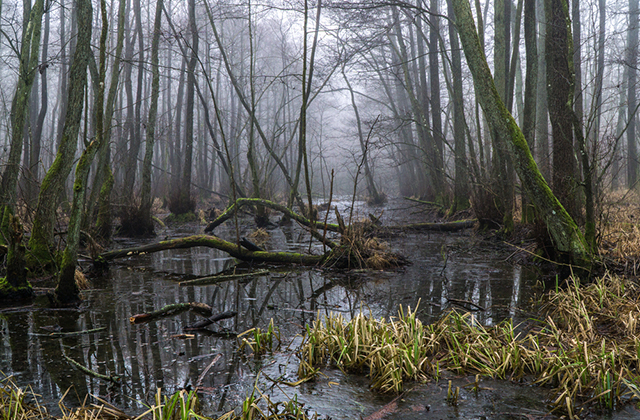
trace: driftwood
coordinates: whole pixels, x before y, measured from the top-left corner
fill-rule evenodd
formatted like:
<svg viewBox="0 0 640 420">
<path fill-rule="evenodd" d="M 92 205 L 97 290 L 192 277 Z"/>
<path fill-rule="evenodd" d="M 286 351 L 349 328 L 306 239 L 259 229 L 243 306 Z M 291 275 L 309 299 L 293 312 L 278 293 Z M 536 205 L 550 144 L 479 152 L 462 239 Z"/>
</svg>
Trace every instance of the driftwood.
<svg viewBox="0 0 640 420">
<path fill-rule="evenodd" d="M 186 281 L 178 282 L 179 286 L 200 285 L 212 285 L 220 283 L 239 279 L 265 275 L 269 273 L 269 270 L 258 270 L 253 272 L 240 274 L 220 275 L 209 276 Z"/>
<path fill-rule="evenodd" d="M 231 311 L 227 311 L 210 317 L 185 327 L 185 330 L 195 330 L 203 328 L 211 324 L 219 321 L 225 319 L 231 318 L 237 315 L 237 312 Z"/>
<path fill-rule="evenodd" d="M 141 314 L 137 314 L 130 317 L 130 322 L 133 324 L 145 322 L 161 317 L 172 316 L 188 310 L 192 310 L 201 315 L 207 317 L 212 315 L 212 308 L 206 304 L 195 302 L 185 303 L 169 304 L 158 310 L 153 312 Z"/>
<path fill-rule="evenodd" d="M 188 237 L 163 241 L 156 243 L 130 248 L 110 251 L 100 254 L 98 261 L 105 262 L 120 258 L 138 255 L 172 249 L 180 249 L 196 247 L 200 246 L 218 249 L 225 252 L 234 257 L 244 261 L 253 261 L 271 263 L 291 264 L 314 265 L 320 264 L 324 259 L 325 255 L 312 255 L 290 252 L 250 251 L 233 243 L 214 236 L 204 235 L 195 235 Z"/>
</svg>

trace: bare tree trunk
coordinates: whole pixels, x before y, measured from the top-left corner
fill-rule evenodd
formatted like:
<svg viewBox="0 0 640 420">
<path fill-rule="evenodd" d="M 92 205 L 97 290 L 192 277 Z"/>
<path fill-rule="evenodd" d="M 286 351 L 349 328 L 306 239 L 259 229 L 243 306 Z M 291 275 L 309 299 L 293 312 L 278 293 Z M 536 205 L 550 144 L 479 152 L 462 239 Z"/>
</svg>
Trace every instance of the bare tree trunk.
<svg viewBox="0 0 640 420">
<path fill-rule="evenodd" d="M 39 183 L 40 177 L 39 173 L 40 169 L 40 160 L 42 144 L 42 134 L 44 126 L 44 122 L 48 108 L 48 99 L 47 68 L 50 26 L 50 13 L 48 12 L 45 17 L 45 23 L 42 50 L 42 64 L 40 72 L 41 84 L 41 99 L 40 107 L 31 143 L 30 160 L 31 165 L 29 169 L 29 173 L 32 179 L 27 185 L 26 198 L 29 205 L 35 205 L 37 198 L 37 191 L 36 187 Z"/>
<path fill-rule="evenodd" d="M 192 165 L 193 157 L 193 150 L 194 102 L 196 77 L 195 70 L 198 59 L 199 36 L 196 21 L 195 0 L 189 0 L 188 4 L 189 16 L 189 29 L 192 39 L 190 55 L 187 67 L 186 97 L 184 151 L 184 163 L 178 201 L 178 205 L 173 207 L 172 212 L 179 214 L 189 213 L 195 211 L 195 202 L 192 201 L 191 192 Z"/>
<path fill-rule="evenodd" d="M 636 93 L 637 75 L 638 36 L 640 12 L 638 0 L 629 0 L 629 26 L 627 44 L 627 52 L 626 63 L 628 67 L 627 102 L 627 122 L 628 120 L 627 133 L 627 184 L 629 188 L 635 188 L 637 183 L 638 171 L 638 163 L 636 133 L 636 119 L 637 97 Z"/>
<path fill-rule="evenodd" d="M 571 50 L 570 45 L 572 39 L 569 21 L 567 0 L 545 0 L 547 24 L 546 50 L 547 70 L 547 87 L 549 106 L 549 113 L 552 127 L 553 149 L 553 192 L 574 219 L 580 215 L 576 197 L 576 167 L 573 130 L 574 111 L 571 105 L 574 98 L 572 69 L 570 67 Z"/>
<path fill-rule="evenodd" d="M 526 71 L 523 124 L 523 133 L 530 149 L 535 151 L 535 134 L 536 112 L 537 87 L 538 83 L 538 54 L 536 41 L 536 7 L 535 0 L 525 0 L 524 9 L 524 24 L 526 56 Z M 522 218 L 523 222 L 528 223 L 533 222 L 535 216 L 532 208 L 526 200 L 526 195 L 522 194 Z"/>
<path fill-rule="evenodd" d="M 140 206 L 140 222 L 143 231 L 147 234 L 153 234 L 154 230 L 153 222 L 151 218 L 152 197 L 151 194 L 151 169 L 155 140 L 155 129 L 156 123 L 159 92 L 159 85 L 160 77 L 158 52 L 161 27 L 161 21 L 163 5 L 163 0 L 157 0 L 156 6 L 151 53 L 152 80 L 151 97 L 146 130 L 145 152 L 142 170 L 141 203 Z"/>
<path fill-rule="evenodd" d="M 446 195 L 445 190 L 444 146 L 444 139 L 442 129 L 440 82 L 439 50 L 440 34 L 440 17 L 437 16 L 438 12 L 438 0 L 430 0 L 430 9 L 433 14 L 430 16 L 429 53 L 429 68 L 430 94 L 432 121 L 433 139 L 434 148 L 433 153 L 433 165 L 434 187 L 436 194 L 444 199 Z"/>
<path fill-rule="evenodd" d="M 120 71 L 120 66 L 124 41 L 126 0 L 120 0 L 118 11 L 118 24 L 116 46 L 105 110 L 104 121 L 104 133 L 98 152 L 98 163 L 92 186 L 91 197 L 84 217 L 90 220 L 93 216 L 93 204 L 98 202 L 98 213 L 95 227 L 98 236 L 104 239 L 110 239 L 112 227 L 111 220 L 111 205 L 110 201 L 111 193 L 114 183 L 114 179 L 111 167 L 110 150 L 110 144 L 115 103 L 118 90 Z M 88 225 L 87 221 L 83 225 Z"/>
<path fill-rule="evenodd" d="M 134 200 L 134 189 L 136 176 L 138 165 L 138 157 L 140 150 L 142 137 L 141 130 L 142 121 L 141 118 L 141 111 L 143 100 L 143 94 L 144 58 L 144 52 L 143 33 L 140 0 L 133 0 L 133 10 L 135 18 L 135 29 L 138 45 L 137 60 L 138 70 L 135 101 L 135 105 L 131 104 L 132 110 L 132 119 L 129 148 L 127 156 L 124 174 L 123 197 L 125 204 L 131 208 Z M 129 77 L 129 84 L 132 82 Z"/>
<path fill-rule="evenodd" d="M 454 202 L 451 210 L 454 212 L 469 208 L 469 196 L 467 163 L 466 159 L 465 134 L 464 103 L 462 87 L 462 69 L 460 49 L 458 39 L 458 34 L 454 25 L 453 21 L 449 20 L 449 35 L 452 55 L 451 64 L 453 83 L 454 130 L 455 177 L 454 182 Z M 449 0 L 448 5 L 449 16 L 453 16 L 453 4 Z"/>
<path fill-rule="evenodd" d="M 547 26 L 546 22 L 544 0 L 536 0 L 536 14 L 539 25 L 539 35 L 537 44 L 538 48 L 538 78 L 536 108 L 536 160 L 539 164 L 542 175 L 547 179 L 551 179 L 551 165 L 549 143 L 549 122 L 547 92 L 547 76 L 546 51 L 546 42 Z"/>
<path fill-rule="evenodd" d="M 367 189 L 369 196 L 371 202 L 375 204 L 381 204 L 385 199 L 378 193 L 370 167 L 368 156 L 368 147 L 362 127 L 362 123 L 357 105 L 355 99 L 354 91 L 347 77 L 343 66 L 342 74 L 350 94 L 350 98 L 356 121 L 356 125 L 358 132 L 358 136 L 361 152 L 363 156 L 362 160 L 364 165 L 365 178 L 367 183 Z"/>
<path fill-rule="evenodd" d="M 492 165 L 493 183 L 493 189 L 498 196 L 496 202 L 497 211 L 502 217 L 503 229 L 507 232 L 513 231 L 514 183 L 512 177 L 512 166 L 511 159 L 504 145 L 495 139 L 496 134 L 492 132 L 493 148 L 493 160 Z M 510 8 L 511 0 L 498 0 L 494 3 L 495 11 L 495 26 L 496 30 L 494 52 L 495 69 L 494 78 L 498 92 L 509 110 L 509 103 L 512 98 L 509 94 L 509 82 L 508 77 L 510 70 L 508 53 L 510 41 Z"/>
</svg>

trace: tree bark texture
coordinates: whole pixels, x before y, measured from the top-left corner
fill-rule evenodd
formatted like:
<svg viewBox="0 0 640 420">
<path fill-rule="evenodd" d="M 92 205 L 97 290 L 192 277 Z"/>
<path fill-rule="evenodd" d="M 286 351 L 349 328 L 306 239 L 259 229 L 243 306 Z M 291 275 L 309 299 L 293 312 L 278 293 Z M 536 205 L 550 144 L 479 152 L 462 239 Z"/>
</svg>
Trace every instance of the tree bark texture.
<svg viewBox="0 0 640 420">
<path fill-rule="evenodd" d="M 553 193 L 538 169 L 523 134 L 501 100 L 492 78 L 491 73 L 479 41 L 470 7 L 466 0 L 452 0 L 458 29 L 467 61 L 471 71 L 480 102 L 490 127 L 496 133 L 498 142 L 508 146 L 514 158 L 516 170 L 527 195 L 536 207 L 552 238 L 557 251 L 566 254 L 576 262 L 587 263 L 590 257 L 584 238 L 577 225 Z"/>
<path fill-rule="evenodd" d="M 574 144 L 573 127 L 574 111 L 572 105 L 574 98 L 574 82 L 571 27 L 567 0 L 545 0 L 545 6 L 547 26 L 546 46 L 547 78 L 547 88 L 549 113 L 552 129 L 553 151 L 553 192 L 574 219 L 580 216 L 576 198 L 577 185 L 576 180 L 576 165 Z"/>
<path fill-rule="evenodd" d="M 72 303 L 80 300 L 79 290 L 75 280 L 75 275 L 84 201 L 86 193 L 86 185 L 90 167 L 101 139 L 94 139 L 83 152 L 77 165 L 75 181 L 73 185 L 73 198 L 67 237 L 67 244 L 63 253 L 58 282 L 55 291 L 55 298 L 58 303 L 65 304 Z M 74 85 L 80 84 L 87 86 L 86 68 L 91 51 L 92 18 L 93 14 L 91 0 L 77 0 L 78 28 L 77 44 L 72 71 L 77 59 L 80 63 L 78 67 L 78 78 L 71 77 L 71 89 L 74 89 Z M 107 21 L 105 0 L 102 0 L 103 32 L 101 39 L 100 66 L 101 85 L 98 100 L 101 108 L 103 103 L 106 50 Z M 74 115 L 78 109 L 82 110 L 84 104 L 81 96 L 78 101 L 69 101 L 68 113 Z M 100 132 L 102 129 L 102 111 L 98 115 Z M 80 66 L 84 63 L 84 72 Z"/>
<path fill-rule="evenodd" d="M 69 88 L 66 113 L 61 142 L 54 161 L 43 180 L 40 191 L 29 245 L 33 256 L 38 262 L 46 266 L 53 260 L 53 243 L 55 214 L 58 204 L 58 200 L 63 191 L 65 183 L 73 166 L 78 140 L 78 136 L 84 104 L 84 93 L 87 83 L 87 67 L 91 54 L 90 45 L 91 27 L 87 28 L 85 22 L 80 22 L 78 26 L 78 39 L 87 39 L 85 46 L 85 41 L 77 43 L 70 71 Z M 86 4 L 81 0 L 78 6 L 78 14 L 85 13 Z"/>
<path fill-rule="evenodd" d="M 12 213 L 16 202 L 17 183 L 24 139 L 24 128 L 28 113 L 29 100 L 32 88 L 38 68 L 38 63 L 41 33 L 42 18 L 44 11 L 44 0 L 36 0 L 28 15 L 27 20 L 24 25 L 19 61 L 18 82 L 12 104 L 11 133 L 9 156 L 2 174 L 2 181 L 0 185 L 0 208 L 3 213 L 6 207 Z"/>
</svg>

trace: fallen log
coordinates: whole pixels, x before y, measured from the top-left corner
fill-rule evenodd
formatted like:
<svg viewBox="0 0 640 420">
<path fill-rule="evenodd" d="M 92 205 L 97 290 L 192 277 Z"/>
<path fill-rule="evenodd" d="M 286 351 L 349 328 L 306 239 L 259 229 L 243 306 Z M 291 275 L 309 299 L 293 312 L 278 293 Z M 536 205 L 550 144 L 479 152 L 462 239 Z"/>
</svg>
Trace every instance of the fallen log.
<svg viewBox="0 0 640 420">
<path fill-rule="evenodd" d="M 195 330 L 203 328 L 211 324 L 219 321 L 225 319 L 231 318 L 237 315 L 237 312 L 233 311 L 228 311 L 221 313 L 197 322 L 188 326 L 184 328 L 187 331 L 191 330 Z"/>
<path fill-rule="evenodd" d="M 187 237 L 162 241 L 137 247 L 115 250 L 102 253 L 96 260 L 98 262 L 105 262 L 120 258 L 173 249 L 182 249 L 195 247 L 199 246 L 218 249 L 240 260 L 247 261 L 287 264 L 318 265 L 325 260 L 325 255 L 311 255 L 299 253 L 289 252 L 250 251 L 233 243 L 214 236 L 206 235 L 195 235 Z"/>
<path fill-rule="evenodd" d="M 472 228 L 478 220 L 476 219 L 469 219 L 471 220 L 466 220 L 438 223 L 418 223 L 403 225 L 386 227 L 384 230 L 391 232 L 410 230 L 423 230 L 436 231 L 449 232 Z"/>
<path fill-rule="evenodd" d="M 179 282 L 178 285 L 180 286 L 199 285 L 212 285 L 220 283 L 239 279 L 265 275 L 270 272 L 267 270 L 258 270 L 253 272 L 240 274 L 220 275 L 209 276 L 186 281 Z"/>
<path fill-rule="evenodd" d="M 135 324 L 150 321 L 150 320 L 162 317 L 172 316 L 188 310 L 192 310 L 201 315 L 207 317 L 212 315 L 213 311 L 209 305 L 203 303 L 194 302 L 170 304 L 158 310 L 148 313 L 134 315 L 130 317 L 130 323 Z"/>
</svg>

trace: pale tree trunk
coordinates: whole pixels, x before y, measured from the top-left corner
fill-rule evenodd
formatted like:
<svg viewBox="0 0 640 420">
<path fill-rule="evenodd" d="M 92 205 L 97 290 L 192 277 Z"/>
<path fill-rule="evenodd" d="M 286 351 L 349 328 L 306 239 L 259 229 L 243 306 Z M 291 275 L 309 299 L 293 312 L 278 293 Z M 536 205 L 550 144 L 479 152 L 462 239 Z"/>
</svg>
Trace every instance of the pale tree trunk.
<svg viewBox="0 0 640 420">
<path fill-rule="evenodd" d="M 413 80 L 409 68 L 409 63 L 415 61 L 408 54 L 403 35 L 397 8 L 393 8 L 393 21 L 395 29 L 395 37 L 389 36 L 390 45 L 393 49 L 394 53 L 399 59 L 400 66 L 399 70 L 402 74 L 403 87 L 410 102 L 412 112 L 416 127 L 416 133 L 418 140 L 418 147 L 414 148 L 413 157 L 419 162 L 425 160 L 415 152 L 422 150 L 427 151 L 432 148 L 431 141 L 428 139 L 430 135 L 430 129 L 425 111 L 415 92 Z M 426 191 L 426 198 L 433 201 L 433 188 L 431 184 L 433 177 L 429 170 L 433 169 L 428 165 L 422 164 L 420 173 L 425 172 L 423 176 L 418 175 L 418 182 L 420 186 L 418 190 L 422 195 Z"/>
<path fill-rule="evenodd" d="M 67 244 L 63 253 L 58 282 L 54 295 L 57 302 L 64 304 L 75 302 L 79 300 L 79 291 L 75 279 L 83 203 L 86 190 L 86 181 L 91 163 L 97 149 L 99 140 L 94 139 L 81 156 L 76 169 L 76 177 L 73 190 L 73 199 L 67 238 Z M 70 94 L 76 90 L 82 91 L 87 85 L 87 76 L 86 71 L 91 52 L 92 10 L 91 0 L 77 0 L 78 30 L 76 49 L 71 69 L 70 83 L 71 87 Z M 107 28 L 106 4 L 102 1 L 103 32 L 101 37 L 100 60 L 100 80 L 98 104 L 98 133 L 102 133 L 102 116 Z M 78 97 L 70 97 L 63 142 L 67 136 L 77 138 L 83 104 L 83 94 Z"/>
<path fill-rule="evenodd" d="M 369 163 L 368 152 L 369 144 L 368 144 L 363 131 L 361 119 L 355 97 L 354 91 L 350 83 L 343 67 L 342 74 L 350 94 L 350 98 L 356 121 L 356 124 L 361 153 L 363 154 L 362 160 L 364 168 L 365 179 L 367 184 L 367 191 L 369 195 L 370 202 L 376 204 L 381 204 L 385 199 L 378 193 L 370 167 Z"/>
<path fill-rule="evenodd" d="M 595 96 L 593 113 L 594 115 L 593 124 L 587 136 L 590 140 L 590 144 L 595 144 L 599 138 L 600 133 L 600 129 L 602 109 L 602 96 L 605 61 L 604 63 L 605 51 L 606 14 L 606 0 L 599 0 L 599 23 L 597 47 L 596 72 L 594 91 L 594 96 Z"/>
<path fill-rule="evenodd" d="M 464 51 L 482 107 L 490 127 L 496 135 L 498 141 L 508 147 L 514 158 L 515 167 L 525 192 L 537 209 L 540 216 L 545 223 L 558 252 L 567 256 L 574 262 L 585 264 L 590 262 L 590 255 L 583 236 L 576 224 L 553 194 L 534 161 L 522 132 L 500 98 L 479 41 L 469 3 L 465 0 L 452 0 L 458 29 Z"/>
<path fill-rule="evenodd" d="M 639 0 L 629 0 L 629 25 L 627 45 L 627 52 L 626 63 L 628 67 L 627 102 L 627 122 L 628 120 L 627 133 L 627 184 L 629 188 L 635 188 L 637 183 L 638 169 L 637 143 L 636 140 L 636 117 L 637 97 L 636 93 L 638 52 Z"/>
</svg>

